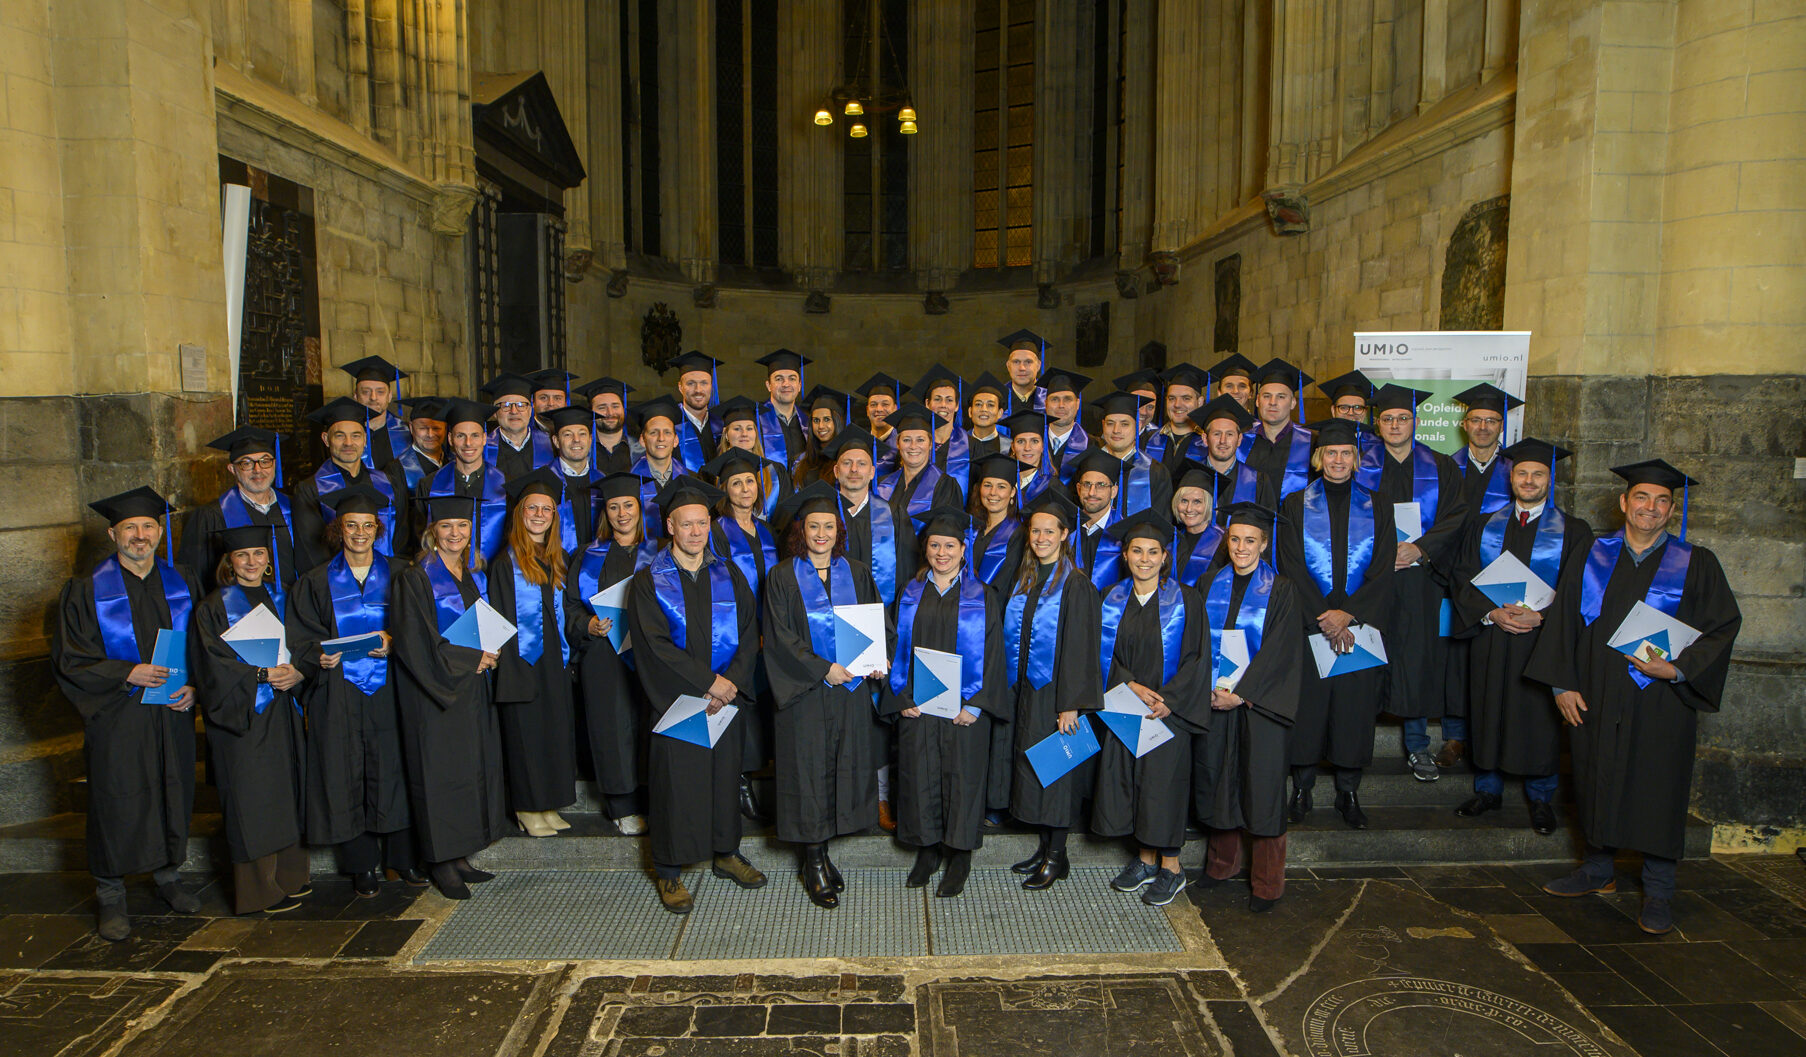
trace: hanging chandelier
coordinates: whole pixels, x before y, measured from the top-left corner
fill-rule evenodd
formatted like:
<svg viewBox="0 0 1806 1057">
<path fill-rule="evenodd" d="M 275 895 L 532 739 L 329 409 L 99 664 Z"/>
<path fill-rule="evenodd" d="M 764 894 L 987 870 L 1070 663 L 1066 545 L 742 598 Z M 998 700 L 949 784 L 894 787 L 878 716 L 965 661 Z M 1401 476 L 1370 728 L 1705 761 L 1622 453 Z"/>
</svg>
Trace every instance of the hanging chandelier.
<svg viewBox="0 0 1806 1057">
<path fill-rule="evenodd" d="M 877 115 L 894 113 L 900 135 L 915 135 L 919 130 L 919 119 L 906 82 L 893 85 L 877 83 L 869 67 L 873 46 L 873 29 L 869 28 L 860 49 L 858 69 L 851 80 L 831 88 L 814 114 L 813 121 L 818 126 L 833 126 L 836 112 L 851 120 L 848 129 L 849 138 L 863 138 L 869 135 Z M 879 31 L 878 40 L 890 55 L 891 67 L 901 73 L 903 69 L 886 35 Z"/>
</svg>

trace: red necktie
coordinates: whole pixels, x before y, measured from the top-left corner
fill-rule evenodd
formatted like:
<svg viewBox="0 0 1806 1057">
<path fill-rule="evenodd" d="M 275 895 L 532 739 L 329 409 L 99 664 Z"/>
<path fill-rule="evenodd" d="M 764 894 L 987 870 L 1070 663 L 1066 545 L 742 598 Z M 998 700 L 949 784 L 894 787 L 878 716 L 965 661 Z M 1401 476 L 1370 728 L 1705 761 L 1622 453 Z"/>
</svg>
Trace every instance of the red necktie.
<svg viewBox="0 0 1806 1057">
<path fill-rule="evenodd" d="M 1520 520 L 1520 526 L 1528 526 L 1529 512 L 1520 510 L 1519 514 Z"/>
</svg>

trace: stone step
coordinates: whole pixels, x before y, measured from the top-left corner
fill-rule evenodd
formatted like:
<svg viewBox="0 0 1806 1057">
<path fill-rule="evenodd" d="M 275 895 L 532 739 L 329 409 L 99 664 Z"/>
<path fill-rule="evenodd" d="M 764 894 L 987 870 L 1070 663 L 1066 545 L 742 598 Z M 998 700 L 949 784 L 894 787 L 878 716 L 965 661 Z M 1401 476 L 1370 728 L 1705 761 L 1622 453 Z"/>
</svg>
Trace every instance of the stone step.
<svg viewBox="0 0 1806 1057">
<path fill-rule="evenodd" d="M 1546 837 L 1535 833 L 1520 803 L 1475 820 L 1460 819 L 1448 807 L 1369 807 L 1370 829 L 1351 831 L 1331 807 L 1321 806 L 1288 833 L 1288 862 L 1298 866 L 1569 861 L 1579 858 L 1581 842 L 1570 812 L 1563 812 L 1564 829 Z M 504 837 L 473 859 L 491 869 L 624 869 L 648 867 L 645 838 L 625 837 L 602 815 L 567 811 L 573 829 L 553 838 Z M 0 829 L 0 873 L 85 870 L 84 815 L 69 813 Z M 908 867 L 914 852 L 887 835 L 874 831 L 835 840 L 832 853 L 840 865 Z M 974 865 L 1006 866 L 1031 854 L 1037 839 L 1032 832 L 1008 826 L 987 831 Z M 205 871 L 222 869 L 226 859 L 219 815 L 196 815 L 186 868 Z M 742 848 L 761 868 L 784 870 L 796 848 L 777 839 L 769 826 L 749 826 Z M 1074 864 L 1103 865 L 1119 862 L 1125 854 L 1125 842 L 1074 836 L 1068 850 Z M 1710 853 L 1711 825 L 1691 816 L 1686 829 L 1686 857 L 1699 858 Z M 337 871 L 332 849 L 312 849 L 313 868 L 322 874 Z M 1201 860 L 1202 840 L 1189 840 L 1182 858 L 1190 866 Z"/>
</svg>

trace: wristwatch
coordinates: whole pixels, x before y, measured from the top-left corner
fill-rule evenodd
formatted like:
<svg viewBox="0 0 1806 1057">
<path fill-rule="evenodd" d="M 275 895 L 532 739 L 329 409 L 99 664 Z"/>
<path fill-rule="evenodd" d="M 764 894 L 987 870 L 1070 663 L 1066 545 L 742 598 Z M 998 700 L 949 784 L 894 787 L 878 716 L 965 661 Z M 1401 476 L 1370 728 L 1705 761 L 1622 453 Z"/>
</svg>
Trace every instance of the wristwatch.
<svg viewBox="0 0 1806 1057">
<path fill-rule="evenodd" d="M 261 667 L 257 669 L 257 683 L 266 685 L 269 681 L 269 669 Z"/>
</svg>

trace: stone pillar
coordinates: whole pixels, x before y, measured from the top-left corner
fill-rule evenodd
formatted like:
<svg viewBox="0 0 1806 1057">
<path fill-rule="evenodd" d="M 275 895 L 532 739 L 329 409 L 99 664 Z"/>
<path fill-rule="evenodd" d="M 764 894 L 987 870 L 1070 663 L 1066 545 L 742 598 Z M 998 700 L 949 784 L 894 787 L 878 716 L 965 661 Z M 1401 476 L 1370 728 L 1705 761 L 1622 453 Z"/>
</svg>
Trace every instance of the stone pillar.
<svg viewBox="0 0 1806 1057">
<path fill-rule="evenodd" d="M 288 0 L 288 57 L 289 61 L 287 89 L 303 103 L 311 107 L 317 103 L 315 62 L 313 36 L 313 0 Z"/>
<path fill-rule="evenodd" d="M 840 76 L 840 4 L 835 0 L 799 0 L 779 6 L 778 148 L 784 163 L 779 172 L 780 264 L 795 275 L 806 290 L 826 290 L 840 264 L 843 241 L 844 213 L 841 144 L 846 135 L 847 119 L 834 109 L 834 125 L 817 127 L 812 118 L 818 107 L 831 106 L 826 95 Z"/>
<path fill-rule="evenodd" d="M 909 219 L 910 254 L 919 289 L 948 291 L 973 260 L 973 83 L 967 74 L 973 60 L 974 0 L 949 0 L 916 9 L 913 19 L 909 79 L 921 130 L 910 142 Z"/>
<path fill-rule="evenodd" d="M 660 106 L 660 141 L 668 163 L 660 175 L 663 182 L 661 202 L 665 255 L 676 260 L 691 283 L 713 282 L 717 252 L 717 233 L 714 14 L 713 4 L 693 0 L 682 0 L 660 8 L 661 39 L 660 44 L 661 72 L 661 98 L 670 98 L 670 106 Z"/>
<path fill-rule="evenodd" d="M 1154 161 L 1156 21 L 1155 0 L 1128 0 L 1124 16 L 1124 85 L 1122 105 L 1122 135 L 1121 214 L 1116 268 L 1120 271 L 1134 271 L 1145 263 L 1149 252 L 1153 211 Z"/>
<path fill-rule="evenodd" d="M 598 9 L 588 21 L 587 76 L 588 141 L 585 155 L 588 177 L 581 193 L 588 198 L 591 241 L 598 267 L 610 270 L 626 267 L 621 155 L 622 145 L 621 69 L 626 57 L 620 54 L 620 13 L 612 6 Z"/>
<path fill-rule="evenodd" d="M 1081 39 L 1080 13 L 1089 7 L 1069 0 L 1038 0 L 1035 28 L 1035 74 L 1033 252 L 1035 280 L 1039 283 L 1053 283 L 1077 260 L 1077 226 L 1080 222 L 1080 194 L 1088 180 L 1082 180 L 1078 159 L 1080 126 L 1084 125 L 1080 85 L 1087 67 L 1077 42 Z"/>
<path fill-rule="evenodd" d="M 1202 3 L 1160 3 L 1158 7 L 1155 69 L 1154 196 L 1151 248 L 1155 253 L 1178 251 L 1209 221 L 1199 210 L 1199 160 L 1209 154 L 1202 132 L 1209 102 L 1208 81 L 1196 56 L 1203 47 L 1207 9 Z"/>
</svg>

